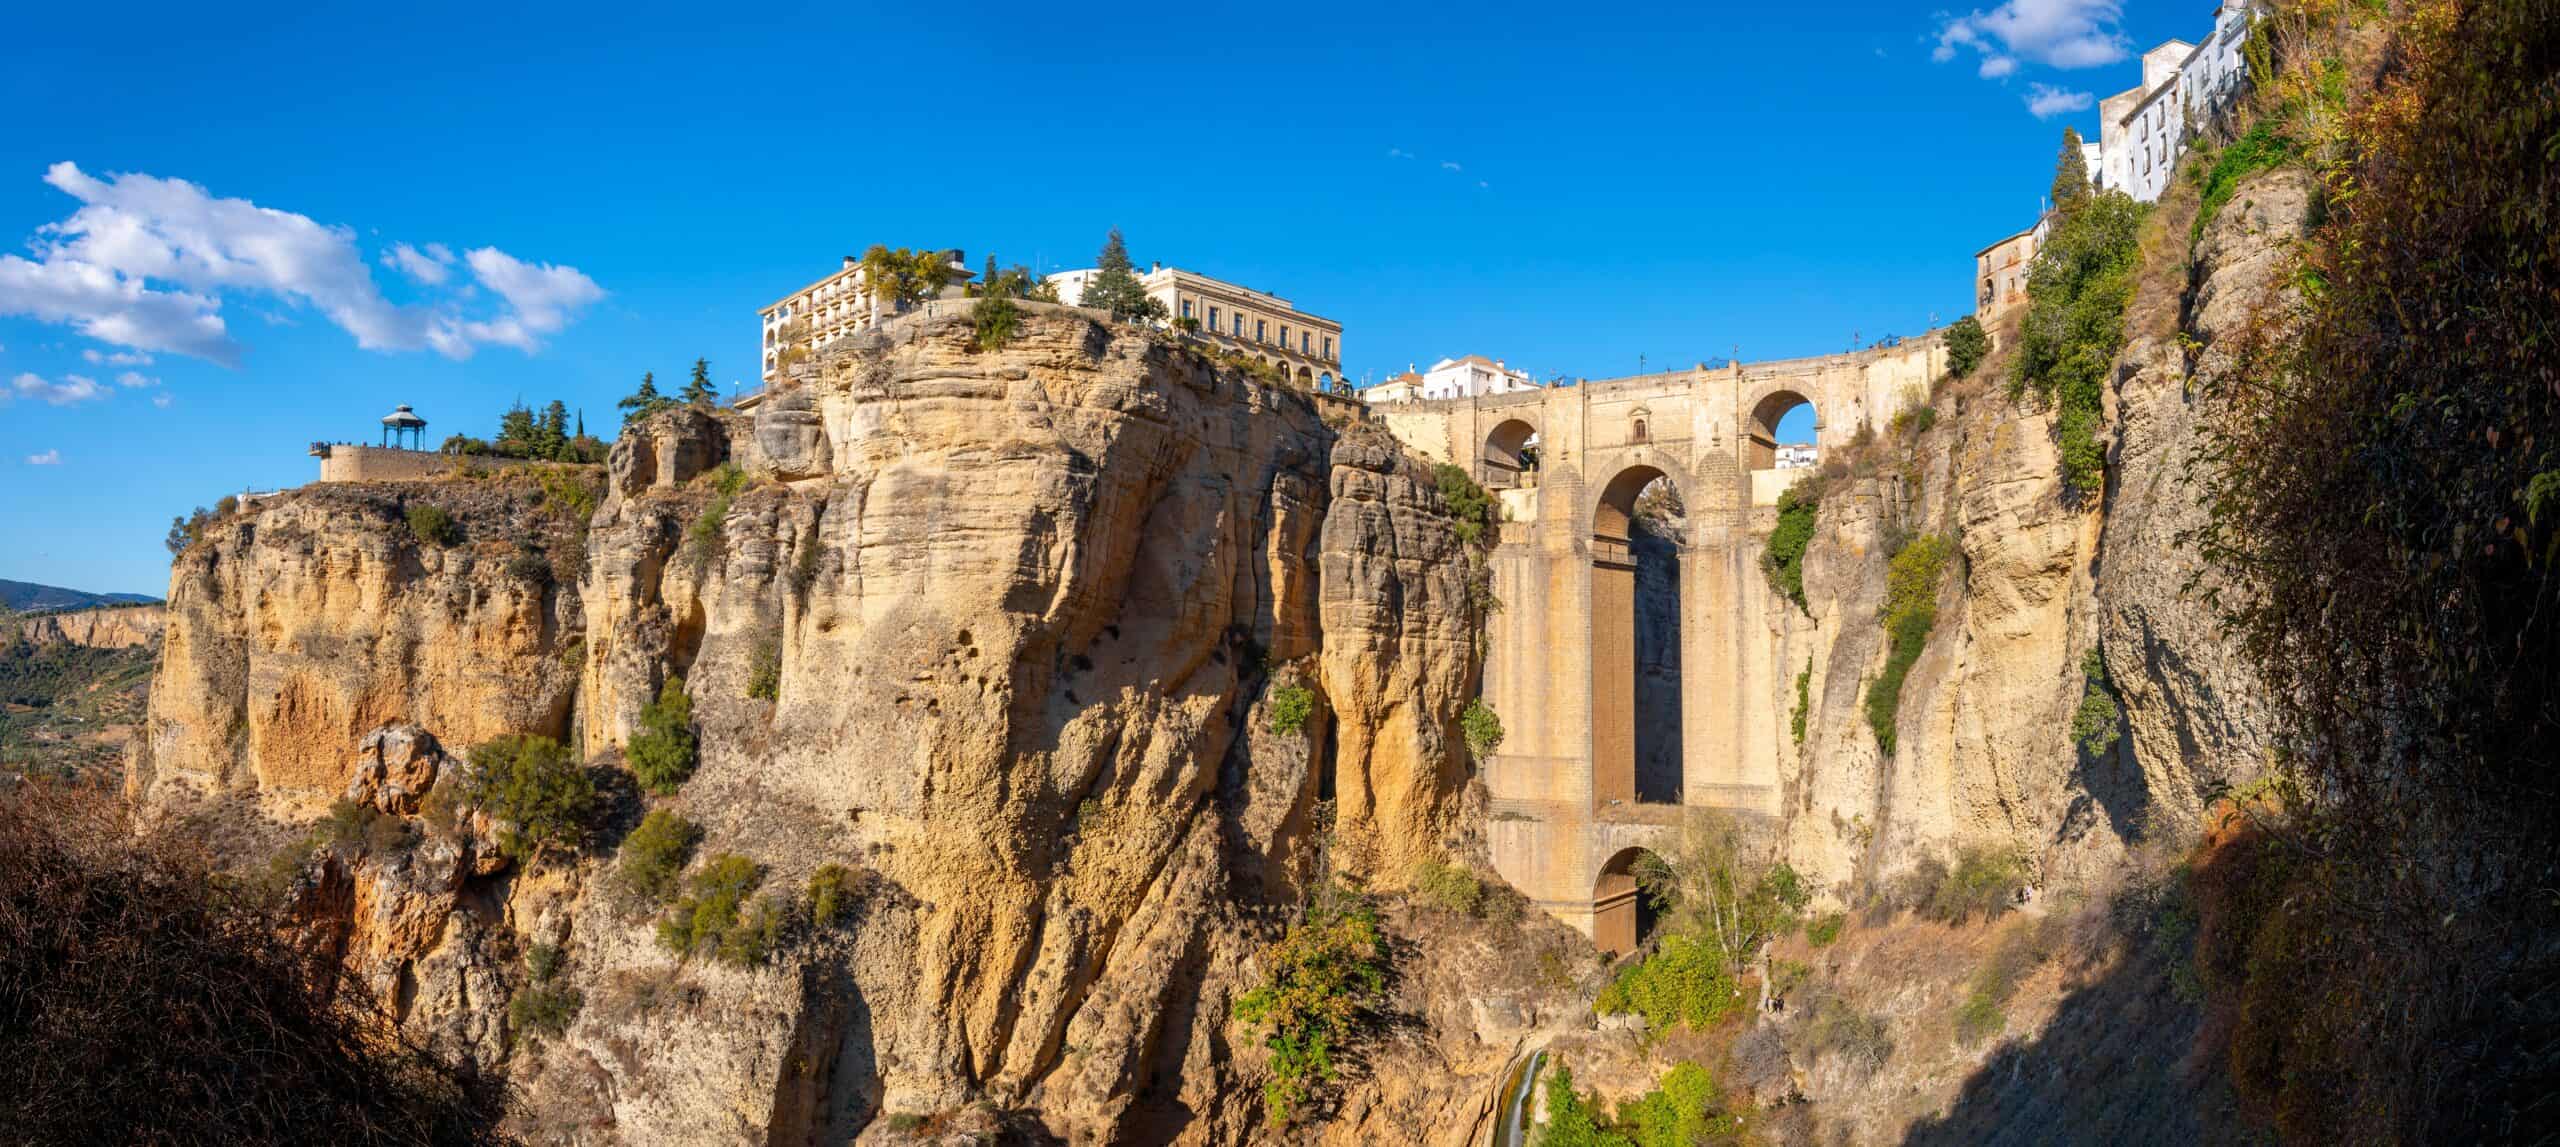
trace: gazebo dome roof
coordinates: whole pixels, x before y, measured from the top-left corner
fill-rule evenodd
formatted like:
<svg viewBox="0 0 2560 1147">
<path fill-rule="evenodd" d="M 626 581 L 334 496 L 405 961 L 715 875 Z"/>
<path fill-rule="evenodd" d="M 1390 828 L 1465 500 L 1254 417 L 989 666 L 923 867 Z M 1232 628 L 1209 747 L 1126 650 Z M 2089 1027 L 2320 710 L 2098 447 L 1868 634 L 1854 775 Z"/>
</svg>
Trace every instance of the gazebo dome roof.
<svg viewBox="0 0 2560 1147">
<path fill-rule="evenodd" d="M 426 420 L 414 413 L 410 405 L 405 403 L 397 406 L 392 414 L 384 417 L 381 421 L 386 426 L 405 428 L 424 428 L 427 424 Z"/>
</svg>

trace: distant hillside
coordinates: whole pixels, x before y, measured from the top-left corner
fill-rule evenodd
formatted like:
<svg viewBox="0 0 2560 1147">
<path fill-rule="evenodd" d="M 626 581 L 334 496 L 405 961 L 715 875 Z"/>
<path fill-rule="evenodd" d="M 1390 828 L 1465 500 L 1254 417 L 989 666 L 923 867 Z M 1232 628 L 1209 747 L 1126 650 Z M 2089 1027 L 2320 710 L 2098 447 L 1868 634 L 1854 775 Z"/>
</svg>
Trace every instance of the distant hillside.
<svg viewBox="0 0 2560 1147">
<path fill-rule="evenodd" d="M 16 611 L 83 609 L 111 605 L 136 604 L 157 604 L 160 599 L 144 595 L 123 593 L 100 594 L 66 588 L 0 579 L 0 608 Z"/>
</svg>

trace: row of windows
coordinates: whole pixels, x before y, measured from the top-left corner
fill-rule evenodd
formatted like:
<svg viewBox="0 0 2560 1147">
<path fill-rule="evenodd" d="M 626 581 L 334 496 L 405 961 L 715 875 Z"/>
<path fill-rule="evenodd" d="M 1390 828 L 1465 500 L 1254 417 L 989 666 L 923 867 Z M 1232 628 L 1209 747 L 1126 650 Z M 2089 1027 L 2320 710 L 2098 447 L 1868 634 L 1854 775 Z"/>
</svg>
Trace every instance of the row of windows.
<svg viewBox="0 0 2560 1147">
<path fill-rule="evenodd" d="M 1296 346 L 1300 354 L 1316 355 L 1314 335 L 1301 329 Z M 1220 306 L 1206 306 L 1206 327 L 1213 332 L 1221 329 L 1222 314 Z M 1253 341 L 1269 343 L 1269 325 L 1264 319 L 1253 319 Z M 1233 337 L 1244 339 L 1246 318 L 1242 312 L 1231 316 Z M 1186 299 L 1181 302 L 1179 318 L 1186 319 L 1196 318 L 1194 301 Z M 1285 349 L 1290 346 L 1290 328 L 1285 324 L 1278 327 L 1278 344 Z M 1333 339 L 1327 336 L 1322 339 L 1322 358 L 1333 359 Z"/>
</svg>

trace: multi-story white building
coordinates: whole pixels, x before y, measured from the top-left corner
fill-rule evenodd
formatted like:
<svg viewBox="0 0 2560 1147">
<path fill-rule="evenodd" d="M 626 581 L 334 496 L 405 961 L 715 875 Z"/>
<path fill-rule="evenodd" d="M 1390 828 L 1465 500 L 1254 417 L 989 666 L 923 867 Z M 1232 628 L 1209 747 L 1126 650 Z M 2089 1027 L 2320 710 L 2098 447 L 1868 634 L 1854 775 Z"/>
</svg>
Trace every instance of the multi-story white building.
<svg viewBox="0 0 2560 1147">
<path fill-rule="evenodd" d="M 1810 468 L 1819 465 L 1818 448 L 1814 443 L 1778 445 L 1774 450 L 1774 469 L 1793 469 Z"/>
<path fill-rule="evenodd" d="M 839 270 L 796 291 L 760 311 L 762 323 L 761 376 L 769 384 L 777 377 L 786 349 L 796 346 L 812 352 L 838 339 L 885 321 L 896 313 L 867 290 L 860 256 L 846 255 Z M 963 251 L 954 248 L 943 253 L 949 271 L 941 297 L 962 295 L 974 273 L 967 268 Z"/>
<path fill-rule="evenodd" d="M 2257 11 L 2254 0 L 2222 0 L 2213 30 L 2200 45 L 2173 38 L 2142 54 L 2142 84 L 2102 100 L 2097 181 L 2102 188 L 2121 190 L 2138 201 L 2157 200 L 2190 136 L 2230 112 L 2247 78 L 2242 49 Z"/>
<path fill-rule="evenodd" d="M 1341 381 L 1342 325 L 1300 309 L 1284 298 L 1193 272 L 1156 264 L 1138 276 L 1148 295 L 1164 305 L 1173 326 L 1274 366 L 1287 378 L 1309 389 L 1333 391 Z M 1099 271 L 1096 267 L 1048 274 L 1062 302 L 1079 304 L 1086 286 Z"/>
</svg>

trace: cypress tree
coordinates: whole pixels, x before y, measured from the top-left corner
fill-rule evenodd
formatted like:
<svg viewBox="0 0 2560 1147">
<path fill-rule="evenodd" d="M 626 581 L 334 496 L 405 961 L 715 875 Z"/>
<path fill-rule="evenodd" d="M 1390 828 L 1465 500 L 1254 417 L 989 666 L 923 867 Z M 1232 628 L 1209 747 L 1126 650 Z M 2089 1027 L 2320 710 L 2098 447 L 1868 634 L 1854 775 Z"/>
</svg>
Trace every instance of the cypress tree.
<svg viewBox="0 0 2560 1147">
<path fill-rule="evenodd" d="M 635 393 L 620 400 L 616 407 L 625 412 L 625 424 L 648 415 L 672 405 L 673 401 L 659 393 L 654 384 L 654 372 L 644 372 L 643 380 Z"/>
<path fill-rule="evenodd" d="M 2060 211 L 2086 197 L 2090 190 L 2090 179 L 2083 153 L 2083 141 L 2074 127 L 2065 126 L 2051 193 L 2055 210 Z"/>
</svg>

